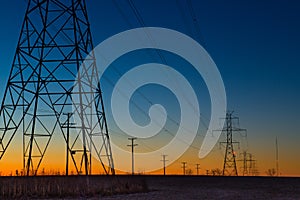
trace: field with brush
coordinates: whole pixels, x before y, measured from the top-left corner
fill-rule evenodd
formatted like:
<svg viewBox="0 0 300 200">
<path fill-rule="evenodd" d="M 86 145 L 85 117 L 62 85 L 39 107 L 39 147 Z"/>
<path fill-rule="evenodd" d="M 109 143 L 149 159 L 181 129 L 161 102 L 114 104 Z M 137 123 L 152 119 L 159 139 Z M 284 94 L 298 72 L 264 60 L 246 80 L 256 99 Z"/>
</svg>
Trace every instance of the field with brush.
<svg viewBox="0 0 300 200">
<path fill-rule="evenodd" d="M 103 176 L 48 176 L 26 177 L 0 177 L 0 199 L 87 199 L 94 200 L 98 199 L 111 200 L 137 200 L 141 199 L 148 200 L 194 199 L 202 199 L 213 200 L 217 199 L 244 200 L 250 200 L 254 199 L 269 200 L 300 200 L 300 178 L 286 177 L 233 177 L 211 176 L 160 176 L 140 175 L 132 176 L 128 175 Z"/>
<path fill-rule="evenodd" d="M 120 177 L 116 176 L 45 176 L 28 177 L 14 176 L 9 176 L 7 177 L 0 177 L 0 199 L 51 199 L 68 198 L 72 199 L 83 198 L 83 199 L 96 197 L 101 198 L 105 196 L 109 196 L 119 194 L 135 193 L 148 191 L 145 181 L 142 177 L 133 178 L 129 176 L 124 176 Z"/>
</svg>

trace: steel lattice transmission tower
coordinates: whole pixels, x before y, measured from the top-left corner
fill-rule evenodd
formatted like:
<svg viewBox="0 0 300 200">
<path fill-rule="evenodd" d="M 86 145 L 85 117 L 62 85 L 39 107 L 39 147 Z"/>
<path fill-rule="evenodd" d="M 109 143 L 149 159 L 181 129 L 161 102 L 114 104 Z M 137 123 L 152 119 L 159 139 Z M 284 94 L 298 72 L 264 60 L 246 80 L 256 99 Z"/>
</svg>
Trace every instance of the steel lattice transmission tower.
<svg viewBox="0 0 300 200">
<path fill-rule="evenodd" d="M 23 134 L 23 164 L 26 175 L 36 175 L 52 138 L 54 134 L 62 134 L 66 144 L 67 151 L 78 174 L 83 173 L 87 175 L 91 173 L 92 165 L 92 155 L 100 160 L 100 166 L 106 174 L 114 174 L 114 167 L 108 131 L 94 53 L 89 54 L 93 47 L 85 0 L 29 0 L 10 74 L 1 107 L 0 118 L 0 160 L 16 134 Z M 81 122 L 70 126 L 70 117 L 75 114 L 81 117 Z M 83 84 L 89 85 L 89 91 L 80 90 Z M 98 120 L 87 120 L 96 115 Z M 89 61 L 82 65 L 83 61 L 88 56 Z M 73 92 L 74 87 L 78 87 L 80 91 Z M 81 100 L 74 104 L 73 98 Z M 83 73 L 78 74 L 79 70 Z"/>
<path fill-rule="evenodd" d="M 237 132 L 245 131 L 245 129 L 241 129 L 233 126 L 233 120 L 238 120 L 238 118 L 237 117 L 233 117 L 233 112 L 227 112 L 226 115 L 225 122 L 225 126 L 222 131 L 225 132 L 226 136 L 226 140 L 225 142 L 221 142 L 221 144 L 226 144 L 225 155 L 224 157 L 223 172 L 222 171 L 223 176 L 238 176 L 238 173 L 236 163 L 236 157 L 237 153 L 234 150 L 234 145 L 235 143 L 239 144 L 239 142 L 237 142 L 233 141 L 233 132 L 239 131 Z"/>
<path fill-rule="evenodd" d="M 240 158 L 241 156 L 242 158 L 236 161 L 239 161 L 243 163 L 243 166 L 241 168 L 243 172 L 243 174 L 242 172 L 243 176 L 249 176 L 251 172 L 252 160 L 253 162 L 252 157 L 252 155 L 245 150 L 240 154 Z"/>
</svg>

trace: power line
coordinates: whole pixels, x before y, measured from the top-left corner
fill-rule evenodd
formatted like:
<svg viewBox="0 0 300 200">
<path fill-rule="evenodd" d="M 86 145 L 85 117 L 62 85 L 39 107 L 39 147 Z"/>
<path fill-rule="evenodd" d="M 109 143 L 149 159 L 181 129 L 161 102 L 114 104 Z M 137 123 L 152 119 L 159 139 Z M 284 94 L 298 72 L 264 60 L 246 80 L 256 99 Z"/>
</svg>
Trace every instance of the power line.
<svg viewBox="0 0 300 200">
<path fill-rule="evenodd" d="M 179 0 L 176 0 L 176 4 L 179 11 L 183 20 L 183 25 L 185 25 L 186 31 L 190 33 L 192 37 L 193 34 L 194 36 L 192 29 L 191 31 L 191 27 L 187 25 L 189 24 L 189 22 L 186 16 L 186 11 L 185 13 L 182 5 L 181 5 Z"/>
<path fill-rule="evenodd" d="M 128 3 L 133 12 L 141 26 L 145 27 L 146 25 L 143 19 L 133 2 L 134 1 L 128 0 Z M 125 95 L 127 94 L 125 94 L 119 90 L 121 94 L 132 102 L 134 106 L 138 108 L 145 116 L 148 116 L 148 114 L 130 98 Z M 113 1 L 118 10 L 129 26 L 133 26 L 132 25 L 129 20 L 128 21 L 125 14 L 124 14 L 116 1 Z M 159 51 L 155 50 L 163 63 L 167 64 L 167 62 L 163 55 Z M 200 122 L 208 131 L 208 127 L 206 124 L 203 120 L 201 113 L 199 117 L 199 115 L 196 116 L 200 118 Z M 144 94 L 139 91 L 137 91 L 141 96 L 143 98 L 149 103 L 152 104 L 152 103 Z M 178 122 L 168 115 L 167 118 L 172 122 L 178 126 L 179 126 L 179 122 Z M 164 127 L 163 129 L 165 132 L 173 137 L 175 137 L 175 136 L 171 131 Z M 193 109 L 196 114 L 196 108 L 194 108 L 190 101 L 189 100 L 185 98 L 187 97 L 184 98 Z M 121 74 L 118 69 L 114 66 L 113 67 L 113 68 L 120 76 Z M 108 79 L 110 78 L 105 77 L 105 78 L 111 85 L 115 85 Z M 189 144 L 190 147 L 199 150 L 199 147 L 194 146 Z M 191 132 L 187 127 L 183 127 L 186 131 L 191 133 Z M 178 138 L 177 139 L 186 144 L 188 143 L 183 140 Z M 149 149 L 153 150 L 154 149 L 148 146 L 145 146 Z M 126 79 L 126 80 L 130 85 L 130 81 Z M 149 34 L 148 35 L 148 36 L 151 41 L 151 38 Z M 157 120 L 156 122 L 154 118 L 154 122 L 157 123 Z"/>
<path fill-rule="evenodd" d="M 132 104 L 146 116 L 148 116 L 148 115 L 137 103 L 132 100 L 132 98 L 127 97 L 126 94 L 117 88 L 117 89 L 123 97 L 127 98 Z M 167 118 L 178 126 L 179 126 L 179 122 L 178 122 L 172 118 L 168 115 L 167 114 Z M 167 133 L 173 137 L 175 137 L 175 135 L 170 131 L 166 128 L 164 126 L 163 130 Z M 114 86 L 114 85 L 110 79 L 104 75 L 104 79 L 108 81 L 108 83 Z M 152 103 L 149 99 L 138 91 L 136 92 L 138 93 L 145 97 L 148 102 L 151 103 Z M 192 133 L 192 131 L 191 131 L 185 127 L 182 128 L 187 132 Z M 180 141 L 186 144 L 188 144 L 187 142 L 179 138 L 176 138 Z M 158 125 L 160 124 L 156 119 L 152 119 L 154 120 L 152 121 Z M 201 148 L 190 145 L 190 147 L 194 148 L 199 150 Z M 114 66 L 113 68 L 117 70 Z"/>
<path fill-rule="evenodd" d="M 132 0 L 128 0 L 128 3 L 141 26 L 144 27 L 146 27 L 146 25 L 144 21 L 137 8 Z M 161 52 L 157 49 L 155 49 L 155 51 L 159 57 L 162 63 L 166 65 L 168 65 L 167 61 Z M 183 95 L 183 97 L 193 110 L 196 115 L 197 113 L 197 117 L 199 117 L 199 118 L 201 122 L 201 116 L 198 116 L 197 110 L 185 95 Z M 151 42 L 151 43 L 155 44 L 155 43 L 152 38 L 150 34 L 146 31 L 145 32 L 145 33 Z M 176 81 L 173 83 L 177 84 L 178 88 L 182 89 L 181 88 L 181 85 L 176 82 Z M 166 73 L 166 77 L 168 77 L 168 75 L 164 70 L 163 73 Z"/>
<path fill-rule="evenodd" d="M 186 0 L 189 10 L 189 12 L 192 18 L 194 27 L 195 27 L 195 31 L 198 36 L 198 38 L 202 44 L 202 46 L 206 47 L 205 46 L 207 45 L 205 45 L 203 37 L 201 33 L 199 23 L 197 17 L 195 13 L 194 6 L 193 8 L 192 1 L 190 0 Z"/>
<path fill-rule="evenodd" d="M 114 0 L 112 0 L 112 1 L 114 5 L 117 9 L 119 13 L 120 13 L 122 17 L 130 28 L 134 27 L 133 26 L 129 19 L 126 17 L 126 15 L 122 10 L 118 3 L 118 1 Z"/>
<path fill-rule="evenodd" d="M 146 26 L 144 21 L 138 10 L 134 4 L 132 0 L 128 0 L 128 3 L 133 12 L 141 26 L 144 27 Z M 146 116 L 148 116 L 149 115 L 130 98 L 125 95 L 127 94 L 122 93 L 119 89 L 119 91 L 122 95 L 123 96 L 131 101 L 135 107 L 136 107 Z M 133 26 L 132 25 L 127 19 L 125 14 L 124 14 L 116 1 L 113 1 L 114 5 L 116 6 L 118 10 L 129 26 Z M 162 54 L 158 51 L 156 49 L 156 51 L 159 56 L 161 60 L 164 64 L 167 64 L 166 60 Z M 152 103 L 144 94 L 139 91 L 136 92 L 141 95 L 141 97 L 145 99 L 148 103 L 152 104 Z M 167 118 L 172 122 L 178 126 L 179 126 L 179 122 L 178 122 L 168 115 Z M 203 124 L 206 129 L 207 130 L 208 130 L 208 126 L 207 126 L 202 119 L 202 118 L 203 115 L 198 116 L 198 114 L 197 117 L 199 117 L 200 120 L 199 121 Z M 197 113 L 191 102 L 184 96 L 184 98 L 193 109 L 195 113 Z M 164 131 L 174 137 L 174 133 L 173 135 L 168 129 L 164 128 Z M 121 74 L 117 68 L 113 66 L 113 68 L 121 77 Z M 115 85 L 110 81 L 110 79 L 105 77 L 106 80 L 113 86 Z M 186 131 L 191 133 L 192 132 L 186 128 L 188 127 L 183 127 Z M 151 41 L 153 42 L 151 39 L 150 35 L 146 33 Z M 130 81 L 126 79 L 126 80 L 130 85 Z M 154 120 L 155 123 L 159 123 L 157 122 Z M 185 141 L 182 142 L 186 143 Z M 195 148 L 199 149 L 198 147 Z"/>
</svg>

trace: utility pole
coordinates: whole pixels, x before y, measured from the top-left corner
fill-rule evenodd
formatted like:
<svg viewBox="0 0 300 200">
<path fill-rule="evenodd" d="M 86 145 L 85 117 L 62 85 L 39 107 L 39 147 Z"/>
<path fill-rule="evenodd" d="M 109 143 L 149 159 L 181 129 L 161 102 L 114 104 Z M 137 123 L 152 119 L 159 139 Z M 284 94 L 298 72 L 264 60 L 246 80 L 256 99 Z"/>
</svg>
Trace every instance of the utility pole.
<svg viewBox="0 0 300 200">
<path fill-rule="evenodd" d="M 67 136 L 66 141 L 67 145 L 66 152 L 66 176 L 68 176 L 68 172 L 69 170 L 68 171 L 69 162 L 68 164 L 69 160 L 69 138 L 70 124 L 70 120 L 72 113 L 68 113 L 66 114 L 67 116 Z"/>
<path fill-rule="evenodd" d="M 166 161 L 169 161 L 165 159 L 167 158 L 165 157 L 168 155 L 162 155 L 163 159 L 161 160 L 163 163 L 163 173 L 165 177 L 166 173 L 166 164 L 165 166 Z"/>
<path fill-rule="evenodd" d="M 197 163 L 196 166 L 196 170 L 198 176 L 199 174 L 200 164 Z"/>
<path fill-rule="evenodd" d="M 276 171 L 278 177 L 279 175 L 279 166 L 278 151 L 278 141 L 276 136 L 275 146 L 276 144 Z"/>
<path fill-rule="evenodd" d="M 238 176 L 238 173 L 236 163 L 236 153 L 234 150 L 234 145 L 232 145 L 236 143 L 239 144 L 239 142 L 234 142 L 233 139 L 233 132 L 238 131 L 238 132 L 245 131 L 247 130 L 245 129 L 241 129 L 233 126 L 233 120 L 238 120 L 238 118 L 237 117 L 233 117 L 233 112 L 227 112 L 226 115 L 225 122 L 225 126 L 221 131 L 226 133 L 226 140 L 225 142 L 221 142 L 221 144 L 226 144 L 226 148 L 224 158 L 223 172 L 223 176 L 227 175 L 230 176 Z"/>
<path fill-rule="evenodd" d="M 61 125 L 62 128 L 66 128 L 66 176 L 68 176 L 69 168 L 69 157 L 70 151 L 72 156 L 73 152 L 72 150 L 71 152 L 70 145 L 70 128 L 77 128 L 73 125 L 75 125 L 75 123 L 70 123 L 71 116 L 74 114 L 70 112 L 66 113 L 64 113 L 62 114 L 67 116 L 67 120 Z"/>
<path fill-rule="evenodd" d="M 183 175 L 186 175 L 186 166 L 187 162 L 181 162 L 183 170 Z"/>
<path fill-rule="evenodd" d="M 132 175 L 134 175 L 134 147 L 138 146 L 138 144 L 134 144 L 134 140 L 138 139 L 134 137 L 130 138 L 127 139 L 130 140 L 131 140 L 131 144 L 126 146 L 132 147 L 131 148 L 132 154 Z"/>
</svg>

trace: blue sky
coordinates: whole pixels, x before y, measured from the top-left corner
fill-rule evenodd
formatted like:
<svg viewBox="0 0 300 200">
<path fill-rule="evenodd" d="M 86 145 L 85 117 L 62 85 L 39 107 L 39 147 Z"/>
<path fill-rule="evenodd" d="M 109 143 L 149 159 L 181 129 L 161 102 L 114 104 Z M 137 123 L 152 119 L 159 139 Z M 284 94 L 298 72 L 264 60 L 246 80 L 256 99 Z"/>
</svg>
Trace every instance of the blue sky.
<svg viewBox="0 0 300 200">
<path fill-rule="evenodd" d="M 235 110 L 236 115 L 240 117 L 240 123 L 242 127 L 248 129 L 248 136 L 250 148 L 260 162 L 263 169 L 265 159 L 272 164 L 265 164 L 271 168 L 274 157 L 274 148 L 275 136 L 279 137 L 279 144 L 281 148 L 281 159 L 287 174 L 300 174 L 295 168 L 300 168 L 300 161 L 292 161 L 298 157 L 300 137 L 299 131 L 300 93 L 300 81 L 298 77 L 300 73 L 299 61 L 300 31 L 300 4 L 297 0 L 291 1 L 266 1 L 251 0 L 239 1 L 235 0 L 223 1 L 219 0 L 205 1 L 192 0 L 193 9 L 197 20 L 195 25 L 188 6 L 187 1 L 156 0 L 152 1 L 133 1 L 141 16 L 145 26 L 151 26 L 169 28 L 185 33 L 203 45 L 217 65 L 223 79 L 227 95 L 228 109 Z M 89 0 L 87 4 L 93 37 L 95 46 L 106 38 L 125 30 L 141 26 L 127 1 L 105 1 Z M 1 69 L 0 78 L 0 97 L 2 98 L 16 46 L 26 6 L 26 1 L 14 0 L 1 2 L 0 11 L 0 65 Z M 200 89 L 204 87 L 201 77 L 193 77 L 193 70 L 183 72 L 187 77 L 192 79 L 192 84 L 195 88 L 199 80 Z M 155 100 L 161 101 L 155 94 L 147 93 L 147 88 L 142 88 L 141 92 L 146 93 Z M 104 81 L 103 85 L 109 88 L 109 84 Z M 138 58 L 148 60 L 145 55 Z M 168 98 L 172 98 L 171 94 L 166 94 Z M 109 89 L 102 89 L 109 94 Z M 111 78 L 117 79 L 116 75 Z M 138 95 L 134 96 L 139 99 Z"/>
</svg>

